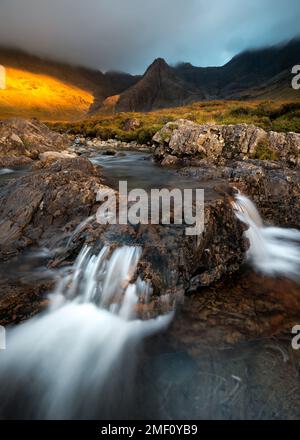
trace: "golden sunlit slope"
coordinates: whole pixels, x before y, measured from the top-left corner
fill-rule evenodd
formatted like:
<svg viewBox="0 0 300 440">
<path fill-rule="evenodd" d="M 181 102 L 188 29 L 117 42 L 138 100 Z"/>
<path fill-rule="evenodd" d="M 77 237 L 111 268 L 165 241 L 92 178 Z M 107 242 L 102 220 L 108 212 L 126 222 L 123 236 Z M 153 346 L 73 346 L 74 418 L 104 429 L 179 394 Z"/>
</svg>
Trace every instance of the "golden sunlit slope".
<svg viewBox="0 0 300 440">
<path fill-rule="evenodd" d="M 0 119 L 16 116 L 29 118 L 34 117 L 44 120 L 54 120 L 58 121 L 75 120 L 87 114 L 90 106 L 93 102 L 93 97 L 92 93 L 70 84 L 65 83 L 56 78 L 46 75 L 38 73 L 34 73 L 16 68 L 8 67 L 6 70 L 6 90 L 0 90 Z"/>
</svg>

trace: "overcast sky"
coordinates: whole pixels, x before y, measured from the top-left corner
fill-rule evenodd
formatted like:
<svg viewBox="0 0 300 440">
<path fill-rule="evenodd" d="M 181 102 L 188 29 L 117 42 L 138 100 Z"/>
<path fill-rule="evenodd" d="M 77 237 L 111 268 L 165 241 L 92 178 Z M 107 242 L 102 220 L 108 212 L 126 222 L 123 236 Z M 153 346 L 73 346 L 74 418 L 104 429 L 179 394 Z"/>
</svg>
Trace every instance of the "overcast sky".
<svg viewBox="0 0 300 440">
<path fill-rule="evenodd" d="M 300 32 L 300 0 L 294 0 L 0 0 L 0 44 L 15 46 L 40 55 L 97 68 L 105 71 L 110 69 L 127 71 L 131 73 L 142 73 L 154 58 L 162 57 L 172 64 L 182 61 L 188 61 L 197 66 L 222 65 L 237 53 L 245 49 L 274 44 L 293 37 Z"/>
</svg>

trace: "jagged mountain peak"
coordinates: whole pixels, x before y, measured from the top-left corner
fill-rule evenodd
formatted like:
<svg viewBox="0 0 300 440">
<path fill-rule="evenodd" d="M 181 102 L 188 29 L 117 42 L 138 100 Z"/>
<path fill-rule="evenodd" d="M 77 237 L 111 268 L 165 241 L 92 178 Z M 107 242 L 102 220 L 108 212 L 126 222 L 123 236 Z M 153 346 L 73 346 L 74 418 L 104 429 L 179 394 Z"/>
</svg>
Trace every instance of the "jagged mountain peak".
<svg viewBox="0 0 300 440">
<path fill-rule="evenodd" d="M 164 67 L 170 68 L 170 67 L 164 58 L 159 57 L 154 60 L 148 68 L 147 70 L 150 70 L 154 68 L 166 68 Z"/>
<path fill-rule="evenodd" d="M 145 72 L 143 76 L 152 75 L 164 74 L 169 75 L 175 75 L 175 71 L 174 73 L 173 70 L 165 60 L 166 59 L 160 58 L 156 58 L 148 67 Z"/>
<path fill-rule="evenodd" d="M 197 100 L 202 100 L 204 96 L 201 91 L 177 76 L 176 71 L 162 58 L 157 58 L 147 69 L 141 80 L 132 87 L 120 95 L 119 101 L 116 107 L 117 111 L 148 111 L 157 108 L 169 107 L 181 105 Z"/>
</svg>

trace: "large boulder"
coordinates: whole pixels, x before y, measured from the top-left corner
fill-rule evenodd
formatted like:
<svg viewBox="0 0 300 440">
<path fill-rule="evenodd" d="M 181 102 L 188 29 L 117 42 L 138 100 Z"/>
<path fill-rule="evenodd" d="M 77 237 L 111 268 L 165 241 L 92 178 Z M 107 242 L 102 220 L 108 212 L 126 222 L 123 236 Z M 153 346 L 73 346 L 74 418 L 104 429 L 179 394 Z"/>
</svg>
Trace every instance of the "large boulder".
<svg viewBox="0 0 300 440">
<path fill-rule="evenodd" d="M 194 167 L 187 166 L 180 169 L 178 173 L 183 176 L 190 176 L 199 181 L 199 186 L 203 180 L 221 180 L 226 187 L 236 187 L 242 192 L 250 197 L 258 207 L 263 218 L 271 223 L 300 228 L 300 207 L 299 203 L 300 193 L 300 172 L 299 168 L 292 168 L 284 166 L 282 162 L 255 160 L 246 160 L 242 161 L 231 161 L 224 166 L 205 165 Z"/>
<path fill-rule="evenodd" d="M 81 157 L 77 158 L 64 159 L 49 163 L 41 161 L 35 163 L 40 165 L 39 169 L 32 171 L 25 176 L 11 181 L 6 186 L 1 188 L 0 205 L 0 271 L 2 275 L 0 282 L 0 324 L 5 325 L 27 319 L 42 310 L 47 304 L 47 294 L 54 286 L 51 269 L 51 260 L 58 254 L 63 263 L 69 256 L 67 243 L 80 223 L 92 214 L 96 207 L 96 194 L 98 190 L 107 188 L 101 181 L 99 168 L 92 165 L 88 159 Z M 78 252 L 82 245 L 83 237 L 71 247 L 71 251 Z"/>
<path fill-rule="evenodd" d="M 300 228 L 300 172 L 299 168 L 292 169 L 285 167 L 278 163 L 270 161 L 247 161 L 246 163 L 239 161 L 233 163 L 231 168 L 224 169 L 221 175 L 243 192 L 251 197 L 258 207 L 263 218 L 273 224 L 285 225 L 291 227 Z"/>
<path fill-rule="evenodd" d="M 205 160 L 212 164 L 224 164 L 229 160 L 242 160 L 250 158 L 269 159 L 276 159 L 285 161 L 289 165 L 300 165 L 300 134 L 294 133 L 284 133 L 268 132 L 253 125 L 242 124 L 230 125 L 214 125 L 212 124 L 200 125 L 188 120 L 181 119 L 174 122 L 169 122 L 159 131 L 154 135 L 153 140 L 157 147 L 154 153 L 154 157 L 160 162 L 170 155 L 180 158 L 183 163 L 195 164 L 200 160 Z"/>
<path fill-rule="evenodd" d="M 38 170 L 18 179 L 13 180 L 6 185 L 0 196 L 0 257 L 9 258 L 30 245 L 41 246 L 41 239 L 49 239 L 57 234 L 70 220 L 76 225 L 89 216 L 92 208 L 96 201 L 96 192 L 103 186 L 99 176 L 99 171 L 88 159 L 81 157 L 72 159 L 65 159 L 49 164 Z"/>
<path fill-rule="evenodd" d="M 14 119 L 10 119 L 8 120 L 0 121 L 0 167 L 11 167 L 23 165 L 29 163 L 33 160 L 38 159 L 40 154 L 49 151 L 58 151 L 65 150 L 70 146 L 70 142 L 67 137 L 55 132 L 51 130 L 44 124 L 36 120 Z"/>
<path fill-rule="evenodd" d="M 104 226 L 94 222 L 88 230 L 83 231 L 82 237 L 78 236 L 75 241 L 88 241 L 98 252 L 104 243 L 113 248 L 125 245 L 140 246 L 143 251 L 139 264 L 138 271 L 141 277 L 150 281 L 157 295 L 169 294 L 171 300 L 183 294 L 187 291 L 193 291 L 200 287 L 209 286 L 224 276 L 236 272 L 243 262 L 248 244 L 243 237 L 244 226 L 237 219 L 231 207 L 230 198 L 227 194 L 212 193 L 212 197 L 208 197 L 205 202 L 204 215 L 204 232 L 198 236 L 186 236 L 186 224 L 178 225 L 149 224 L 145 225 L 110 225 Z"/>
</svg>

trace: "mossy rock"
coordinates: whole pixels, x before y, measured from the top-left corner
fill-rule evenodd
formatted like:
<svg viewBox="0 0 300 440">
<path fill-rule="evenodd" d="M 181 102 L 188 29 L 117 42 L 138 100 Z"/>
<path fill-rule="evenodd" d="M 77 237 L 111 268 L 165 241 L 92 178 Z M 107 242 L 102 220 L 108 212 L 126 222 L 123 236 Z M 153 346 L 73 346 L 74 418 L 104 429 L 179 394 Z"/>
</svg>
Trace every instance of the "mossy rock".
<svg viewBox="0 0 300 440">
<path fill-rule="evenodd" d="M 258 143 L 253 158 L 261 160 L 279 160 L 279 154 L 278 152 L 271 149 L 267 140 Z"/>
</svg>

